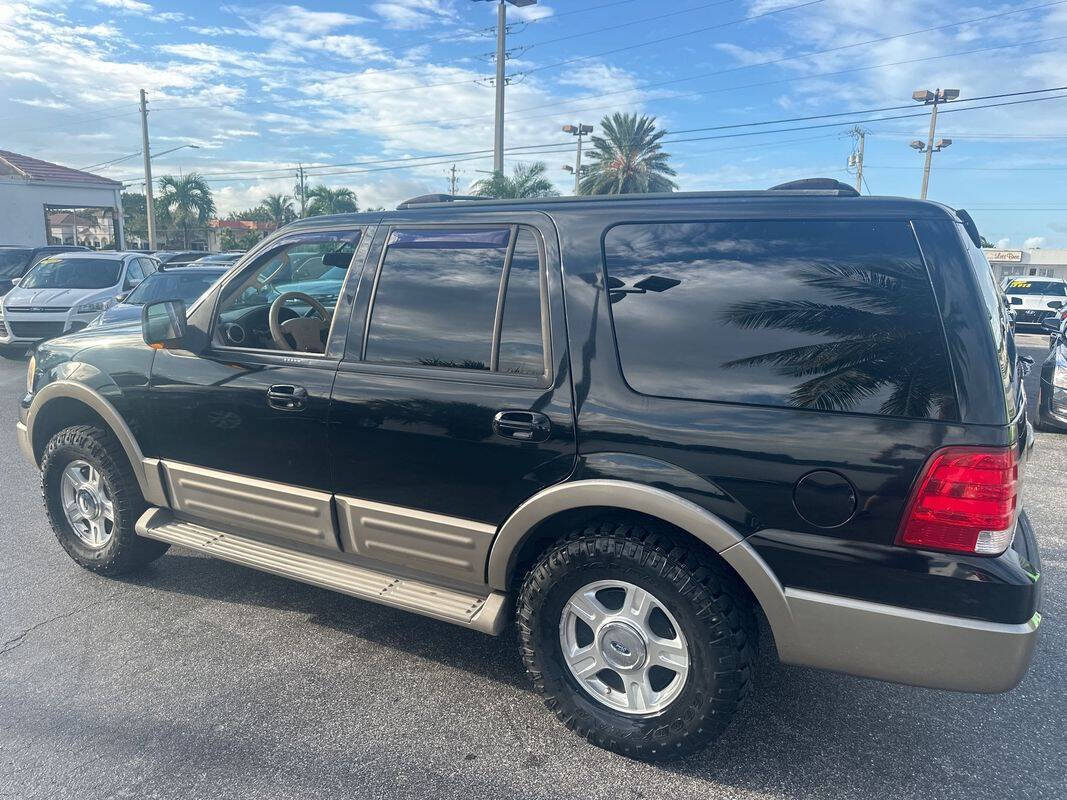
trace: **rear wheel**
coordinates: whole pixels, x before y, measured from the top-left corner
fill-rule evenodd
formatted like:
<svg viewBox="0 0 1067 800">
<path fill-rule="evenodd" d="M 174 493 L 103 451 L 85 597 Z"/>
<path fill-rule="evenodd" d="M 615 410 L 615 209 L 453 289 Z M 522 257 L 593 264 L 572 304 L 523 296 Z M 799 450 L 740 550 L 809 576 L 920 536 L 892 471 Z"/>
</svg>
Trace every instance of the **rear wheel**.
<svg viewBox="0 0 1067 800">
<path fill-rule="evenodd" d="M 678 545 L 670 536 L 626 523 L 599 523 L 576 532 L 548 551 L 528 573 L 521 591 L 517 613 L 523 655 L 529 675 L 548 706 L 565 725 L 598 745 L 635 758 L 662 759 L 681 757 L 704 747 L 724 730 L 750 690 L 757 635 L 753 609 L 737 579 L 723 566 L 695 549 Z"/>
<path fill-rule="evenodd" d="M 106 574 L 120 574 L 141 567 L 162 555 L 169 548 L 168 544 L 136 536 L 134 524 L 147 507 L 122 447 L 110 432 L 97 426 L 80 425 L 63 429 L 49 441 L 42 458 L 42 492 L 49 520 L 58 540 L 73 560 L 87 569 Z"/>
</svg>

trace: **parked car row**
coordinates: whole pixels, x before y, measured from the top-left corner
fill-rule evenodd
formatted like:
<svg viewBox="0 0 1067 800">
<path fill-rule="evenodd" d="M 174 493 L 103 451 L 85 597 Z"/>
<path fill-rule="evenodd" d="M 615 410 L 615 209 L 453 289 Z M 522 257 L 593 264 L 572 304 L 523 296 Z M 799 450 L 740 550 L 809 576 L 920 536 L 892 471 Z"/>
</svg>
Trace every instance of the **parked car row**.
<svg viewBox="0 0 1067 800">
<path fill-rule="evenodd" d="M 0 248 L 0 266 L 6 265 L 12 277 L 5 278 L 8 288 L 0 299 L 0 356 L 19 357 L 30 347 L 43 340 L 90 326 L 137 318 L 141 304 L 155 299 L 179 299 L 191 303 L 240 257 L 241 253 L 164 253 L 159 255 L 171 259 L 166 263 L 179 265 L 181 270 L 166 268 L 160 256 L 138 252 L 94 251 L 81 247 L 21 248 Z M 187 260 L 193 254 L 199 258 Z"/>
</svg>

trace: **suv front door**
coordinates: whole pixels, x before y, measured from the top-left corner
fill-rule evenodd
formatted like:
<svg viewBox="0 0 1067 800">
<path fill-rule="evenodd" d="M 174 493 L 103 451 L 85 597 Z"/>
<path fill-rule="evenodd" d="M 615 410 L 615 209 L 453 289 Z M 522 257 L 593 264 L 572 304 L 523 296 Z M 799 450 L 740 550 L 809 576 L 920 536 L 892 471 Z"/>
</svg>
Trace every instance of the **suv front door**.
<svg viewBox="0 0 1067 800">
<path fill-rule="evenodd" d="M 196 356 L 180 351 L 158 350 L 153 365 L 149 405 L 154 414 L 148 425 L 154 453 L 164 464 L 173 506 L 178 513 L 282 540 L 337 550 L 330 512 L 330 477 L 326 423 L 334 374 L 343 351 L 350 302 L 344 297 L 349 274 L 358 273 L 366 247 L 359 247 L 363 228 L 296 233 L 278 240 L 233 276 L 218 290 L 210 348 Z M 269 318 L 273 302 L 290 292 L 299 292 L 323 304 L 330 318 L 339 317 L 336 325 L 325 324 L 321 353 L 282 348 L 271 336 Z M 280 305 L 281 322 L 316 313 L 306 302 L 298 300 Z"/>
<path fill-rule="evenodd" d="M 451 217 L 445 226 L 417 212 L 378 230 L 359 289 L 345 355 L 337 372 L 330 415 L 330 437 L 339 524 L 345 548 L 365 560 L 423 573 L 458 584 L 483 584 L 485 557 L 496 528 L 513 508 L 542 488 L 567 478 L 574 464 L 575 438 L 556 231 L 547 218 L 534 212 Z"/>
</svg>

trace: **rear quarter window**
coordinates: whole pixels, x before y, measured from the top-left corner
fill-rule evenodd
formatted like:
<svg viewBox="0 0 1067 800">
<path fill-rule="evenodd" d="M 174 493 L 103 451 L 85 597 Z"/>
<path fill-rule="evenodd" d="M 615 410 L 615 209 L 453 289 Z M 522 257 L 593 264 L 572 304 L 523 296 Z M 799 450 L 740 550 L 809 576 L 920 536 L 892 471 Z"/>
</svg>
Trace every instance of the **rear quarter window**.
<svg viewBox="0 0 1067 800">
<path fill-rule="evenodd" d="M 608 290 L 620 361 L 627 382 L 639 393 L 679 398 L 916 418 L 957 419 L 957 404 L 939 313 L 926 270 L 909 224 L 904 221 L 843 221 L 764 220 L 621 224 L 607 230 L 603 242 Z"/>
</svg>

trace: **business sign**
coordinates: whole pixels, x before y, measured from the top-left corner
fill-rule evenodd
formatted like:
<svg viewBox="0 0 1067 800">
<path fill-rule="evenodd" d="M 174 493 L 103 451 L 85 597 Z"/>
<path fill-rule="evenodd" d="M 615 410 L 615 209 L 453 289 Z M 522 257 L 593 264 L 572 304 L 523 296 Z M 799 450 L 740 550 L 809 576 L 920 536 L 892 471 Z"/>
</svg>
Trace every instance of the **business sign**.
<svg viewBox="0 0 1067 800">
<path fill-rule="evenodd" d="M 987 258 L 990 262 L 1022 262 L 1022 251 L 1004 250 L 985 250 Z"/>
</svg>

